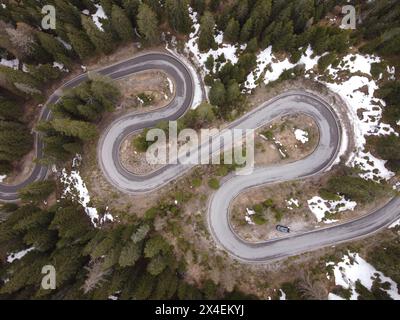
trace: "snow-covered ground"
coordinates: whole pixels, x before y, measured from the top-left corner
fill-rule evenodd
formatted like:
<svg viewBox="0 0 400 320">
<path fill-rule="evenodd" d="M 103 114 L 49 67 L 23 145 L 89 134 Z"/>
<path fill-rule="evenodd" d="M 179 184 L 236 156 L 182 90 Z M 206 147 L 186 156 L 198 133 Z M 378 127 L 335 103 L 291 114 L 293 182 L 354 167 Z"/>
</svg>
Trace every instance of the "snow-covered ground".
<svg viewBox="0 0 400 320">
<path fill-rule="evenodd" d="M 64 47 L 68 50 L 72 50 L 72 46 L 61 38 L 60 37 L 56 37 L 57 40 L 62 44 L 63 44 Z"/>
<path fill-rule="evenodd" d="M 400 296 L 398 293 L 397 285 L 391 278 L 387 277 L 381 272 L 377 270 L 370 264 L 360 257 L 358 253 L 347 252 L 349 254 L 344 255 L 341 262 L 336 264 L 333 262 L 328 262 L 326 265 L 333 268 L 333 271 L 335 279 L 335 284 L 351 290 L 351 300 L 356 300 L 358 296 L 357 292 L 355 290 L 355 284 L 357 280 L 370 291 L 374 280 L 378 275 L 382 283 L 388 282 L 390 285 L 390 289 L 386 290 L 392 299 L 399 300 Z M 331 299 L 341 299 L 341 298 L 331 293 L 328 298 Z"/>
<path fill-rule="evenodd" d="M 247 208 L 246 209 L 246 213 L 245 218 L 246 222 L 250 225 L 255 225 L 255 224 L 252 219 L 251 216 L 255 214 L 256 212 L 254 210 Z"/>
<path fill-rule="evenodd" d="M 167 78 L 168 84 L 170 93 L 173 94 L 174 90 L 174 85 L 172 81 L 168 76 Z"/>
<path fill-rule="evenodd" d="M 288 210 L 292 210 L 296 208 L 299 208 L 300 206 L 299 201 L 298 199 L 294 199 L 292 198 L 288 200 L 285 200 L 287 207 Z"/>
<path fill-rule="evenodd" d="M 103 19 L 107 19 L 107 17 L 101 5 L 97 4 L 95 4 L 97 10 L 92 16 L 92 18 L 97 27 L 102 31 L 104 31 L 102 24 L 100 20 Z"/>
<path fill-rule="evenodd" d="M 390 225 L 389 228 L 394 228 L 398 226 L 400 226 L 400 219 L 397 220 Z"/>
<path fill-rule="evenodd" d="M 316 196 L 311 199 L 307 201 L 310 210 L 316 217 L 319 222 L 323 221 L 325 223 L 333 223 L 339 220 L 330 220 L 325 218 L 325 214 L 330 214 L 339 213 L 348 210 L 354 210 L 357 204 L 355 201 L 349 201 L 342 197 L 339 201 L 326 200 L 318 196 Z"/>
<path fill-rule="evenodd" d="M 200 28 L 200 24 L 198 20 L 198 13 L 194 11 L 189 6 L 189 14 L 192 21 L 192 28 L 195 30 L 189 35 L 189 39 L 187 43 L 185 48 L 187 52 L 193 54 L 202 69 L 205 73 L 210 73 L 205 66 L 205 62 L 210 55 L 214 58 L 214 61 L 217 60 L 219 56 L 223 55 L 227 61 L 231 61 L 232 64 L 236 64 L 238 60 L 237 51 L 240 50 L 239 45 L 227 44 L 223 43 L 223 31 L 218 31 L 216 37 L 215 35 L 215 40 L 219 48 L 215 50 L 210 49 L 209 51 L 205 52 L 200 52 L 198 45 L 199 32 Z M 216 64 L 214 64 L 214 71 L 219 71 L 216 68 Z M 226 62 L 220 64 L 221 68 Z"/>
<path fill-rule="evenodd" d="M 9 60 L 2 58 L 1 57 L 0 64 L 1 65 L 15 69 L 18 69 L 19 64 L 19 60 L 17 59 Z"/>
<path fill-rule="evenodd" d="M 62 171 L 61 181 L 65 186 L 62 197 L 70 196 L 77 201 L 84 207 L 85 211 L 90 218 L 94 226 L 96 227 L 102 224 L 107 221 L 113 221 L 114 218 L 108 210 L 101 219 L 99 215 L 97 209 L 89 206 L 90 201 L 90 197 L 89 192 L 80 174 L 78 169 L 81 159 L 80 155 L 76 155 L 76 156 L 73 160 L 73 169 L 69 174 L 65 168 Z"/>
<path fill-rule="evenodd" d="M 309 141 L 308 134 L 308 132 L 300 129 L 295 129 L 294 133 L 296 138 L 296 140 L 300 141 L 303 145 L 304 144 Z"/>
<path fill-rule="evenodd" d="M 272 52 L 272 45 L 260 52 L 257 56 L 257 68 L 247 76 L 247 79 L 245 83 L 245 88 L 249 91 L 257 87 L 257 84 L 261 77 L 266 85 L 271 82 L 276 81 L 285 70 L 291 69 L 297 65 L 304 64 L 305 66 L 305 70 L 308 71 L 312 70 L 317 64 L 320 56 L 313 57 L 313 52 L 311 48 L 312 47 L 308 47 L 305 53 L 301 58 L 298 63 L 294 64 L 290 62 L 288 58 L 282 61 L 278 60 Z"/>
<path fill-rule="evenodd" d="M 65 72 L 69 72 L 70 71 L 66 68 L 65 67 L 62 63 L 57 62 L 53 62 L 53 67 Z"/>
<path fill-rule="evenodd" d="M 12 263 L 13 261 L 18 260 L 24 257 L 26 254 L 35 249 L 35 247 L 32 247 L 25 249 L 18 252 L 12 253 L 7 256 L 7 261 L 8 263 Z"/>
</svg>

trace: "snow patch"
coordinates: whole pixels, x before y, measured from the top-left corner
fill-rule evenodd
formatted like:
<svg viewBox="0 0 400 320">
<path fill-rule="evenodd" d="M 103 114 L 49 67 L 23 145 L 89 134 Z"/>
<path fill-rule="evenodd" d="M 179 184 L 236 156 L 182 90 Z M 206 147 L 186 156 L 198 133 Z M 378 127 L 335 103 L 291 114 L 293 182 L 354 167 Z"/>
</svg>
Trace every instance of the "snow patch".
<svg viewBox="0 0 400 320">
<path fill-rule="evenodd" d="M 98 4 L 95 4 L 95 6 L 97 9 L 97 10 L 92 16 L 92 18 L 97 27 L 102 31 L 104 31 L 101 21 L 101 19 L 108 19 L 104 11 L 102 6 Z"/>
<path fill-rule="evenodd" d="M 370 291 L 373 284 L 373 280 L 378 277 L 379 277 L 382 283 L 388 282 L 390 285 L 390 289 L 386 290 L 390 297 L 395 300 L 399 300 L 400 296 L 398 292 L 397 284 L 390 278 L 385 276 L 382 272 L 377 271 L 373 266 L 360 257 L 358 253 L 353 253 L 349 251 L 346 255 L 343 256 L 342 261 L 336 264 L 328 261 L 327 266 L 333 266 L 333 271 L 335 278 L 335 284 L 351 290 L 351 300 L 355 300 L 358 298 L 358 294 L 355 289 L 355 284 L 358 279 L 364 287 L 365 286 Z"/>
<path fill-rule="evenodd" d="M 300 129 L 295 129 L 294 133 L 296 138 L 296 140 L 300 141 L 303 145 L 304 144 L 309 141 L 308 134 L 308 132 Z"/>
<path fill-rule="evenodd" d="M 35 247 L 30 247 L 30 248 L 22 250 L 18 252 L 12 253 L 7 256 L 7 261 L 8 263 L 12 263 L 13 261 L 22 259 L 26 254 L 35 249 Z"/>
<path fill-rule="evenodd" d="M 325 223 L 333 223 L 339 220 L 332 220 L 326 219 L 325 214 L 331 214 L 338 213 L 349 210 L 353 211 L 357 204 L 355 201 L 351 201 L 347 200 L 343 197 L 337 201 L 330 200 L 326 200 L 318 196 L 314 196 L 313 198 L 307 201 L 310 210 L 316 217 L 319 222 L 323 221 Z"/>
<path fill-rule="evenodd" d="M 65 72 L 69 72 L 70 71 L 66 68 L 65 67 L 62 63 L 57 62 L 53 62 L 53 67 L 56 68 L 60 69 L 60 70 Z"/>
<path fill-rule="evenodd" d="M 167 77 L 169 89 L 170 93 L 173 94 L 174 90 L 174 86 L 172 80 L 168 77 Z"/>
<path fill-rule="evenodd" d="M 72 46 L 61 38 L 59 37 L 55 38 L 62 44 L 63 44 L 64 47 L 68 50 L 72 50 Z"/>
<path fill-rule="evenodd" d="M 245 218 L 246 222 L 250 225 L 254 225 L 256 224 L 252 221 L 251 216 L 255 214 L 256 212 L 254 210 L 247 208 L 246 209 L 246 213 Z"/>
<path fill-rule="evenodd" d="M 17 70 L 19 65 L 19 61 L 18 59 L 8 60 L 4 58 L 3 57 L 0 61 L 0 64 L 4 66 L 12 68 L 16 70 Z"/>
<path fill-rule="evenodd" d="M 106 212 L 101 219 L 99 215 L 97 209 L 89 206 L 90 201 L 90 197 L 89 192 L 77 168 L 79 167 L 81 160 L 81 156 L 77 154 L 73 161 L 73 170 L 68 174 L 65 168 L 62 171 L 61 181 L 65 187 L 62 196 L 63 198 L 69 195 L 75 200 L 79 202 L 84 208 L 86 213 L 91 220 L 92 224 L 96 227 L 108 221 L 114 221 L 114 218 L 108 210 L 108 206 L 106 209 Z"/>
<path fill-rule="evenodd" d="M 400 226 L 400 219 L 397 220 L 390 225 L 389 226 L 388 228 L 394 228 L 398 226 Z"/>
<path fill-rule="evenodd" d="M 290 198 L 292 199 L 286 200 L 285 201 L 287 205 L 287 209 L 292 210 L 300 207 L 299 202 L 299 200 L 297 199 Z"/>
</svg>

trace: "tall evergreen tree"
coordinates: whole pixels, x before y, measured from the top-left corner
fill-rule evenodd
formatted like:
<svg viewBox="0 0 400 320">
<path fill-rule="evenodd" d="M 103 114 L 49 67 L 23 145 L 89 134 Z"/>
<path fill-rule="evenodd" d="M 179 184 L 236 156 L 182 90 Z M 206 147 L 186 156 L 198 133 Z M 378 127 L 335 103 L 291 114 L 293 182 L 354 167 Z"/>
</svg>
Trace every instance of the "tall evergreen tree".
<svg viewBox="0 0 400 320">
<path fill-rule="evenodd" d="M 138 28 L 140 33 L 149 44 L 156 44 L 159 40 L 158 24 L 158 20 L 156 15 L 152 9 L 146 4 L 142 3 L 139 8 L 137 19 Z"/>
<path fill-rule="evenodd" d="M 112 37 L 106 32 L 100 30 L 95 24 L 92 20 L 92 19 L 84 15 L 81 15 L 81 17 L 82 25 L 87 35 L 93 44 L 99 52 L 104 53 L 110 53 L 113 49 L 113 44 Z"/>
<path fill-rule="evenodd" d="M 53 127 L 56 131 L 60 132 L 68 136 L 76 137 L 82 140 L 89 140 L 93 139 L 97 136 L 97 132 L 96 127 L 92 124 L 87 122 L 75 120 L 63 119 L 55 119 L 51 122 Z"/>
<path fill-rule="evenodd" d="M 240 26 L 239 22 L 236 19 L 232 18 L 231 18 L 228 23 L 224 33 L 224 40 L 231 43 L 235 43 L 239 40 Z"/>
<path fill-rule="evenodd" d="M 176 31 L 182 33 L 187 33 L 190 31 L 191 23 L 190 16 L 189 18 L 188 4 L 187 0 L 166 0 L 166 11 L 169 23 L 172 28 Z"/>
<path fill-rule="evenodd" d="M 206 51 L 212 48 L 212 49 L 216 49 L 217 45 L 215 41 L 214 32 L 215 25 L 215 21 L 213 15 L 209 12 L 207 10 L 201 18 L 200 29 L 198 44 L 200 51 Z"/>
<path fill-rule="evenodd" d="M 240 33 L 240 41 L 243 42 L 247 42 L 250 38 L 252 34 L 253 30 L 253 21 L 251 17 L 250 17 L 243 26 Z"/>
<path fill-rule="evenodd" d="M 68 53 L 64 46 L 54 37 L 51 35 L 40 31 L 36 34 L 42 47 L 43 48 L 53 57 L 54 61 L 59 62 L 67 66 L 71 66 L 72 62 L 68 57 Z"/>
<path fill-rule="evenodd" d="M 82 60 L 88 58 L 93 55 L 93 51 L 96 49 L 88 37 L 85 33 L 86 32 L 79 31 L 75 29 L 71 29 L 67 34 L 67 35 L 72 46 L 74 50 Z"/>
<path fill-rule="evenodd" d="M 41 201 L 46 199 L 55 189 L 55 185 L 54 181 L 48 180 L 46 181 L 42 181 L 34 182 L 30 184 L 19 190 L 19 195 L 22 201 L 29 202 L 37 203 Z"/>
<path fill-rule="evenodd" d="M 136 19 L 138 12 L 139 6 L 141 2 L 140 0 L 122 0 L 122 6 L 124 10 L 129 18 L 133 25 L 136 25 Z"/>
<path fill-rule="evenodd" d="M 19 160 L 22 156 L 29 152 L 32 146 L 33 138 L 28 129 L 23 125 L 19 123 L 8 121 L 0 121 L 0 160 L 4 160 L 9 161 Z"/>
<path fill-rule="evenodd" d="M 80 28 L 81 26 L 80 13 L 78 9 L 69 1 L 63 0 L 55 0 L 55 4 L 56 12 L 57 19 L 64 24 L 69 23 L 67 24 L 71 24 L 76 28 Z"/>
<path fill-rule="evenodd" d="M 21 117 L 23 112 L 22 111 L 21 105 L 13 101 L 0 96 L 0 119 L 5 120 L 19 120 Z"/>
<path fill-rule="evenodd" d="M 112 6 L 111 20 L 113 29 L 117 32 L 119 38 L 123 41 L 128 41 L 132 40 L 134 32 L 131 22 L 120 7 L 116 5 Z"/>
</svg>

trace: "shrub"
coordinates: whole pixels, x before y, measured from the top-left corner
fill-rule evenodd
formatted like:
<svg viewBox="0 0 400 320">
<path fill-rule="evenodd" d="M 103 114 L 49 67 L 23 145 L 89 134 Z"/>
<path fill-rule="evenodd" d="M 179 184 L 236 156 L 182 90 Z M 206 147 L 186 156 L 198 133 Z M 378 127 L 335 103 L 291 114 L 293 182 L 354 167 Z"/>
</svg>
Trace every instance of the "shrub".
<svg viewBox="0 0 400 320">
<path fill-rule="evenodd" d="M 215 190 L 216 190 L 220 187 L 219 180 L 215 178 L 210 178 L 212 179 L 209 179 L 208 183 L 209 187 Z"/>
<path fill-rule="evenodd" d="M 267 221 L 263 216 L 259 214 L 256 214 L 252 216 L 252 219 L 254 223 L 258 225 L 262 225 L 266 223 Z"/>
<path fill-rule="evenodd" d="M 202 181 L 201 179 L 196 177 L 196 179 L 195 177 L 192 181 L 192 186 L 196 188 L 201 186 L 202 182 Z"/>
<path fill-rule="evenodd" d="M 268 199 L 264 201 L 263 204 L 265 207 L 269 208 L 274 206 L 274 204 L 273 199 Z"/>
</svg>

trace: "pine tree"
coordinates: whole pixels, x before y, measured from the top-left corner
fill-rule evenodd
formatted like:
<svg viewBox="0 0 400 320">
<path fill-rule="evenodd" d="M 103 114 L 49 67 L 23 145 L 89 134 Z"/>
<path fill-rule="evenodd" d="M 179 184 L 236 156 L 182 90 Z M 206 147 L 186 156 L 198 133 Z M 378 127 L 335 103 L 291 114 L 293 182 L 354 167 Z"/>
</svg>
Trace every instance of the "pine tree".
<svg viewBox="0 0 400 320">
<path fill-rule="evenodd" d="M 111 17 L 112 12 L 113 0 L 100 0 L 100 4 L 102 7 L 104 11 L 107 16 L 107 17 Z"/>
<path fill-rule="evenodd" d="M 240 33 L 240 41 L 244 43 L 245 42 L 247 42 L 250 38 L 252 34 L 253 30 L 253 21 L 251 17 L 250 17 L 243 26 Z"/>
<path fill-rule="evenodd" d="M 145 41 L 151 44 L 155 44 L 159 41 L 158 26 L 158 20 L 156 15 L 152 9 L 146 4 L 142 3 L 139 7 L 137 18 L 137 23 L 140 34 L 144 37 Z"/>
<path fill-rule="evenodd" d="M 98 133 L 96 127 L 92 124 L 87 122 L 75 120 L 63 119 L 55 119 L 51 121 L 51 123 L 54 129 L 68 136 L 76 137 L 80 139 L 85 141 L 87 140 L 91 140 L 97 137 Z"/>
<path fill-rule="evenodd" d="M 148 224 L 141 224 L 143 225 L 139 226 L 131 236 L 131 240 L 135 243 L 138 243 L 145 239 L 148 234 L 150 230 L 150 228 Z"/>
<path fill-rule="evenodd" d="M 1 160 L 0 161 L 0 173 L 1 175 L 5 175 L 12 171 L 13 167 L 12 165 L 9 161 Z"/>
<path fill-rule="evenodd" d="M 79 243 L 81 240 L 86 242 L 87 237 L 90 236 L 90 232 L 93 228 L 89 218 L 81 205 L 68 202 L 63 203 L 61 202 L 57 208 L 55 215 L 49 227 L 50 230 L 55 230 L 58 232 L 58 236 L 63 240 L 60 240 L 57 245 L 61 247 L 61 246 L 68 245 L 74 243 Z"/>
<path fill-rule="evenodd" d="M 5 80 L 5 83 L 0 83 L 0 86 L 4 86 L 7 89 L 18 95 L 25 96 L 23 97 L 40 96 L 41 92 L 38 88 L 38 81 L 29 74 L 24 72 L 20 70 L 15 70 L 11 68 L 0 65 L 0 73 Z"/>
<path fill-rule="evenodd" d="M 72 63 L 70 59 L 67 57 L 68 53 L 65 48 L 56 38 L 51 35 L 40 31 L 36 34 L 41 46 L 53 57 L 54 61 L 59 62 L 69 67 Z"/>
<path fill-rule="evenodd" d="M 225 103 L 226 91 L 224 85 L 221 81 L 217 80 L 218 81 L 215 81 L 210 90 L 210 103 L 216 106 L 223 106 Z"/>
<path fill-rule="evenodd" d="M 298 34 L 304 32 L 306 28 L 307 24 L 310 20 L 311 19 L 313 19 L 314 11 L 314 1 L 312 0 L 301 0 L 299 4 L 295 7 L 296 12 L 295 15 L 294 30 L 296 34 Z"/>
<path fill-rule="evenodd" d="M 240 29 L 240 25 L 238 21 L 236 19 L 232 18 L 229 21 L 224 33 L 224 40 L 231 43 L 235 43 L 238 41 L 239 37 Z"/>
<path fill-rule="evenodd" d="M 84 15 L 81 15 L 81 19 L 82 25 L 86 33 L 90 40 L 99 52 L 104 53 L 110 53 L 113 49 L 113 42 L 111 36 L 107 33 L 98 29 L 98 28 L 92 20 L 92 19 Z"/>
<path fill-rule="evenodd" d="M 293 47 L 294 43 L 293 30 L 293 25 L 292 21 L 282 21 L 276 24 L 271 36 L 271 40 L 273 47 L 274 51 L 290 51 Z"/>
<path fill-rule="evenodd" d="M 40 181 L 34 182 L 26 186 L 19 190 L 19 195 L 22 201 L 36 203 L 46 199 L 55 189 L 55 185 L 54 181 L 48 180 L 46 181 Z"/>
<path fill-rule="evenodd" d="M 138 13 L 139 6 L 141 1 L 139 0 L 122 0 L 122 4 L 123 8 L 130 20 L 135 26 L 136 24 L 136 17 Z"/>
<path fill-rule="evenodd" d="M 113 5 L 112 8 L 111 21 L 113 29 L 116 31 L 119 37 L 122 41 L 128 41 L 132 40 L 134 32 L 132 25 L 128 18 L 120 7 L 116 5 Z"/>
<path fill-rule="evenodd" d="M 228 105 L 233 105 L 238 102 L 238 100 L 241 94 L 240 88 L 238 84 L 235 80 L 231 80 L 227 87 L 226 94 L 226 98 L 225 103 Z"/>
<path fill-rule="evenodd" d="M 155 286 L 154 290 L 152 294 L 151 299 L 157 300 L 166 299 L 172 299 L 176 292 L 178 284 L 178 278 L 175 273 L 177 273 L 175 271 L 168 268 L 166 268 L 157 278 L 157 282 Z"/>
<path fill-rule="evenodd" d="M 171 27 L 176 31 L 182 33 L 187 33 L 190 31 L 191 21 L 189 16 L 188 5 L 187 0 L 166 0 L 166 5 L 165 3 L 167 13 L 168 21 Z"/>
<path fill-rule="evenodd" d="M 155 277 L 152 276 L 146 272 L 140 277 L 139 277 L 135 284 L 135 287 L 133 295 L 134 298 L 140 300 L 148 299 L 150 296 L 154 288 L 155 284 Z"/>
<path fill-rule="evenodd" d="M 60 69 L 49 64 L 42 64 L 37 66 L 31 65 L 27 65 L 28 71 L 35 79 L 42 83 L 47 83 L 45 82 L 53 81 L 61 77 L 62 72 Z"/>
<path fill-rule="evenodd" d="M 235 13 L 236 11 L 236 17 L 238 21 L 242 24 L 245 22 L 249 12 L 248 0 L 238 0 L 237 3 Z"/>
<path fill-rule="evenodd" d="M 166 260 L 162 255 L 157 255 L 151 259 L 147 266 L 147 273 L 148 271 L 151 275 L 156 276 L 158 275 L 167 267 Z"/>
<path fill-rule="evenodd" d="M 22 113 L 22 108 L 20 104 L 16 103 L 15 101 L 9 100 L 5 98 L 0 96 L 0 119 L 5 120 L 18 120 L 21 118 L 23 111 Z"/>
<path fill-rule="evenodd" d="M 61 22 L 71 24 L 75 26 L 73 27 L 79 28 L 81 27 L 80 14 L 79 10 L 72 4 L 68 1 L 64 0 L 55 0 L 55 4 L 57 19 L 60 19 Z"/>
<path fill-rule="evenodd" d="M 22 156 L 29 152 L 32 146 L 33 138 L 28 129 L 23 125 L 19 123 L 8 121 L 0 121 L 0 160 L 4 160 L 9 161 L 19 160 Z"/>
<path fill-rule="evenodd" d="M 169 249 L 169 245 L 163 237 L 159 235 L 157 235 L 147 240 L 147 241 L 145 245 L 144 252 L 145 257 L 150 258 L 152 258 L 162 252 L 167 252 Z"/>
<path fill-rule="evenodd" d="M 121 251 L 121 253 L 119 257 L 119 264 L 121 267 L 134 266 L 135 264 L 141 256 L 141 253 L 140 246 L 132 241 L 131 241 L 123 247 Z"/>
<path fill-rule="evenodd" d="M 198 44 L 200 51 L 207 51 L 210 49 L 216 49 L 217 45 L 215 41 L 214 34 L 215 21 L 213 15 L 209 12 L 206 11 L 202 17 L 201 16 L 200 31 L 198 43 Z"/>
<path fill-rule="evenodd" d="M 253 23 L 252 28 L 252 33 L 253 37 L 259 37 L 262 31 L 265 27 L 271 13 L 271 0 L 258 0 L 254 6 L 251 12 L 251 18 Z"/>
<path fill-rule="evenodd" d="M 206 0 L 192 0 L 191 3 L 192 8 L 197 12 L 200 16 L 203 15 L 204 11 L 206 8 Z"/>
<path fill-rule="evenodd" d="M 94 45 L 91 42 L 87 35 L 83 32 L 74 29 L 67 33 L 67 35 L 72 46 L 74 50 L 82 60 L 86 59 L 92 56 L 95 49 Z"/>
</svg>

